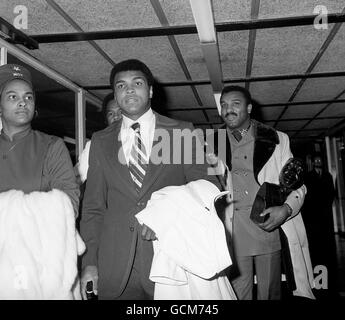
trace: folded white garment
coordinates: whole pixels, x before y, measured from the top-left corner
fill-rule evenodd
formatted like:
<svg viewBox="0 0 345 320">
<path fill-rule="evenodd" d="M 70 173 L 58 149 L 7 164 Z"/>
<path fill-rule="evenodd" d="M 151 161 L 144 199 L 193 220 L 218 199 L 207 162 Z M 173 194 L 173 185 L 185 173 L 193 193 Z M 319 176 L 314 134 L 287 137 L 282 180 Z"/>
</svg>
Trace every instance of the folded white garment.
<svg viewBox="0 0 345 320">
<path fill-rule="evenodd" d="M 173 186 L 167 187 L 153 193 L 145 209 L 136 215 L 139 223 L 145 224 L 155 232 L 158 240 L 154 241 L 154 256 L 150 274 L 150 279 L 155 282 L 155 299 L 197 299 L 201 300 L 236 299 L 235 294 L 228 280 L 224 274 L 224 270 L 232 264 L 227 246 L 224 227 L 217 215 L 214 205 L 215 198 L 227 192 L 220 193 L 215 185 L 205 180 L 197 180 L 182 186 Z"/>
</svg>

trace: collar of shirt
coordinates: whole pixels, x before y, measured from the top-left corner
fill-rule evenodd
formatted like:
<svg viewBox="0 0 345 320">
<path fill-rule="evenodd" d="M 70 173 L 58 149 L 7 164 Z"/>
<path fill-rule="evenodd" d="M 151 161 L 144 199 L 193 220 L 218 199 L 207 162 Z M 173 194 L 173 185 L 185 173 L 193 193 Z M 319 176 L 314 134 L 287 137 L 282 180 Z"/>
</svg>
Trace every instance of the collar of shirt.
<svg viewBox="0 0 345 320">
<path fill-rule="evenodd" d="M 140 118 L 135 121 L 123 115 L 123 119 L 121 127 L 121 140 L 127 164 L 128 164 L 130 151 L 134 142 L 135 133 L 131 126 L 134 123 L 138 122 L 140 125 L 140 133 L 147 155 L 150 156 L 151 152 L 154 135 L 155 125 L 155 116 L 151 108 L 140 117 Z"/>
<path fill-rule="evenodd" d="M 254 131 L 253 124 L 251 124 L 250 127 L 247 132 L 243 135 L 241 140 L 239 141 L 236 140 L 232 133 L 233 130 L 231 131 L 227 128 L 228 137 L 231 143 L 231 145 L 242 145 L 247 143 L 253 140 L 254 138 Z"/>
<path fill-rule="evenodd" d="M 1 130 L 0 137 L 4 140 L 10 142 L 13 142 L 21 139 L 28 135 L 31 131 L 32 129 L 33 128 L 29 127 L 24 130 L 13 135 L 13 137 L 12 141 L 10 139 L 3 130 L 3 129 Z"/>
</svg>

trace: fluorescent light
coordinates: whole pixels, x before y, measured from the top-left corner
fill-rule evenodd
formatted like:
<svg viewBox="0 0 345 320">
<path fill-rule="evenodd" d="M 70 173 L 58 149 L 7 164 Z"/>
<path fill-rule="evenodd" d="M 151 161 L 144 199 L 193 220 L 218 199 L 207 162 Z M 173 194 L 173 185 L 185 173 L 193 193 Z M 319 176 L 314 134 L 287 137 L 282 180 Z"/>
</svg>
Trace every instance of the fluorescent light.
<svg viewBox="0 0 345 320">
<path fill-rule="evenodd" d="M 190 0 L 191 7 L 198 32 L 199 38 L 201 43 L 216 43 L 216 36 L 212 9 L 211 0 Z"/>
<path fill-rule="evenodd" d="M 221 114 L 221 107 L 220 102 L 221 92 L 214 92 L 214 97 L 218 111 L 219 115 Z"/>
</svg>

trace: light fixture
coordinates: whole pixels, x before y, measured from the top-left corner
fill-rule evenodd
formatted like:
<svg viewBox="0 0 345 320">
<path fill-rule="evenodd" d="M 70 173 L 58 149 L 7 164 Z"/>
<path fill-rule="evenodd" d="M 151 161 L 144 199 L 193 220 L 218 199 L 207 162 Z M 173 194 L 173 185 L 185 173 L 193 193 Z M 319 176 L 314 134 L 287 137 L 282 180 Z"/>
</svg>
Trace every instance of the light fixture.
<svg viewBox="0 0 345 320">
<path fill-rule="evenodd" d="M 213 93 L 217 108 L 219 115 L 221 114 L 221 107 L 220 102 L 221 92 L 215 92 Z"/>
<path fill-rule="evenodd" d="M 212 9 L 211 0 L 190 0 L 191 7 L 198 32 L 200 42 L 204 44 L 209 43 L 216 43 L 216 34 L 214 24 L 213 14 Z"/>
</svg>

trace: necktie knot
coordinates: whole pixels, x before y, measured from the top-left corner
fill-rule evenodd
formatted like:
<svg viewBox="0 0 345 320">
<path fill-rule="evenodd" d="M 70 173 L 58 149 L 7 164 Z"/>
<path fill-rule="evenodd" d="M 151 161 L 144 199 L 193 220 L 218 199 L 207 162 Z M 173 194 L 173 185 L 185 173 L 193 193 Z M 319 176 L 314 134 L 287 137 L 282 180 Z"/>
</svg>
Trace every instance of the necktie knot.
<svg viewBox="0 0 345 320">
<path fill-rule="evenodd" d="M 242 139 L 242 135 L 239 130 L 234 130 L 232 133 L 235 138 L 238 142 Z"/>
<path fill-rule="evenodd" d="M 137 122 L 136 122 L 132 124 L 131 127 L 135 132 L 140 132 L 140 124 Z"/>
</svg>

